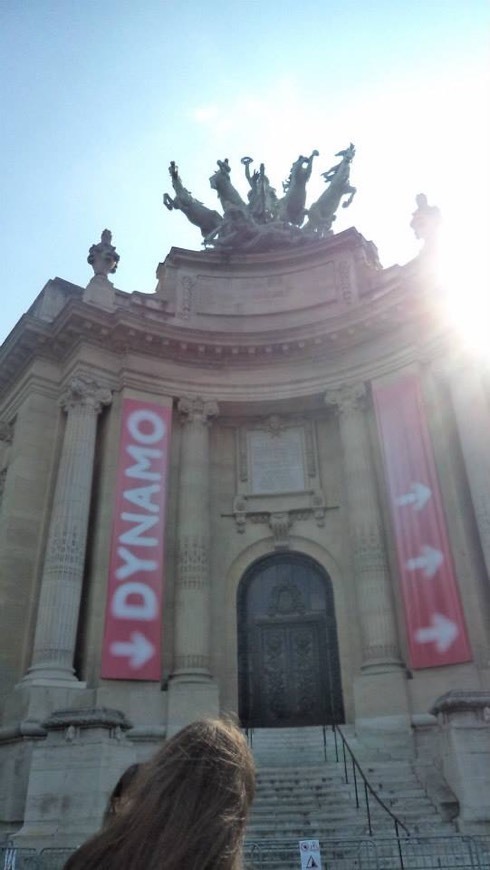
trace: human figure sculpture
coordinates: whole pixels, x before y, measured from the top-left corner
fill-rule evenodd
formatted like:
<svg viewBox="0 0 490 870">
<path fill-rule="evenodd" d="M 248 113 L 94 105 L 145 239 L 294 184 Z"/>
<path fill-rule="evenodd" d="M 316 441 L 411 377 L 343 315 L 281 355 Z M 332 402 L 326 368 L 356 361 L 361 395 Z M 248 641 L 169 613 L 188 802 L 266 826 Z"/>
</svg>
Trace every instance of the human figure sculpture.
<svg viewBox="0 0 490 870">
<path fill-rule="evenodd" d="M 241 161 L 245 168 L 245 174 L 251 189 L 248 194 L 249 204 L 249 210 L 255 220 L 260 224 L 266 223 L 274 219 L 277 213 L 278 207 L 278 198 L 275 190 L 270 184 L 269 179 L 265 173 L 265 166 L 262 162 L 258 171 L 256 169 L 251 175 L 250 170 L 250 164 L 254 161 L 249 157 L 243 157 Z"/>
<path fill-rule="evenodd" d="M 435 206 L 429 206 L 426 194 L 421 193 L 416 196 L 417 210 L 413 213 L 410 225 L 414 231 L 416 238 L 424 241 L 425 246 L 432 246 L 436 243 L 440 227 L 441 221 L 440 210 Z"/>
<path fill-rule="evenodd" d="M 191 222 L 200 227 L 204 246 L 229 253 L 234 250 L 242 252 L 263 252 L 324 238 L 330 232 L 338 208 L 344 195 L 349 198 L 341 204 L 345 208 L 349 206 L 357 190 L 349 182 L 350 168 L 355 152 L 352 142 L 348 148 L 336 154 L 342 159 L 323 174 L 328 187 L 310 208 L 306 210 L 306 187 L 312 173 L 313 159 L 320 154 L 316 149 L 308 156 L 300 155 L 292 165 L 288 179 L 283 184 L 284 194 L 280 199 L 266 174 L 264 162 L 260 164 L 258 170 L 251 171 L 252 157 L 243 157 L 241 161 L 245 168 L 245 177 L 249 187 L 246 201 L 231 182 L 231 167 L 228 159 L 217 160 L 217 169 L 209 179 L 212 190 L 216 190 L 224 215 L 205 207 L 183 187 L 175 162 L 169 164 L 175 198 L 165 194 L 164 203 L 169 210 L 181 209 Z M 304 223 L 308 214 L 308 223 Z"/>
</svg>

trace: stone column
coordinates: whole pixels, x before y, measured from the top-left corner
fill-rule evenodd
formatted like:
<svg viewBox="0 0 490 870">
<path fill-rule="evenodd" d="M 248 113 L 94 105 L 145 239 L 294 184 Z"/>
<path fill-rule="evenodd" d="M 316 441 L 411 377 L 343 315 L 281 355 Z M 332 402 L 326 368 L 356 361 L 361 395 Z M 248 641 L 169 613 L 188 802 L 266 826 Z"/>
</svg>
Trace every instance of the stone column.
<svg viewBox="0 0 490 870">
<path fill-rule="evenodd" d="M 67 415 L 67 419 L 54 496 L 45 557 L 31 666 L 23 682 L 33 684 L 47 680 L 56 683 L 77 682 L 74 675 L 73 662 L 84 568 L 96 435 L 97 417 L 103 406 L 111 403 L 111 392 L 88 379 L 76 377 L 72 379 L 60 403 Z"/>
<path fill-rule="evenodd" d="M 490 454 L 489 445 L 490 421 L 490 402 L 485 392 L 481 376 L 474 363 L 449 366 L 449 380 L 452 402 L 456 418 L 460 441 L 485 563 L 488 575 L 490 579 Z"/>
<path fill-rule="evenodd" d="M 365 416 L 366 391 L 363 383 L 327 392 L 325 398 L 326 404 L 335 406 L 339 417 L 347 507 L 347 519 L 360 627 L 362 659 L 360 677 L 356 680 L 354 688 L 357 722 L 375 720 L 379 731 L 379 717 L 392 717 L 384 722 L 389 731 L 407 727 L 407 700 L 405 678 L 399 652 L 388 568 L 383 538 L 382 521 L 378 503 L 376 484 Z M 353 622 L 352 631 L 357 629 Z"/>
<path fill-rule="evenodd" d="M 390 581 L 383 540 L 382 523 L 378 505 L 372 458 L 364 416 L 365 392 L 364 383 L 343 388 L 327 393 L 325 402 L 336 406 L 339 417 L 343 453 L 349 528 L 361 625 L 363 670 L 400 667 L 400 660 L 390 587 Z"/>
<path fill-rule="evenodd" d="M 218 414 L 218 405 L 212 401 L 204 401 L 199 398 L 182 398 L 177 405 L 182 424 L 178 517 L 178 549 L 175 614 L 174 670 L 170 684 L 169 713 L 169 733 L 197 716 L 217 712 L 217 695 L 210 696 L 206 687 L 211 685 L 210 660 L 210 599 L 209 566 L 210 529 L 209 480 L 209 428 L 212 418 Z"/>
</svg>

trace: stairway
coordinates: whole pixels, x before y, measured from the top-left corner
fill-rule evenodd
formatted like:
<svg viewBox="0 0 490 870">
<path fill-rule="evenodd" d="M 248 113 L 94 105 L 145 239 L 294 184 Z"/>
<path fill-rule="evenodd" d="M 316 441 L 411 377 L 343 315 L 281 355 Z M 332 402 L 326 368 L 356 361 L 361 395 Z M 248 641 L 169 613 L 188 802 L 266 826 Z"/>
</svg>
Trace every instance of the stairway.
<svg viewBox="0 0 490 870">
<path fill-rule="evenodd" d="M 257 792 L 247 834 L 248 866 L 274 868 L 282 870 L 299 866 L 298 840 L 307 838 L 324 840 L 358 841 L 359 837 L 367 839 L 366 850 L 370 848 L 363 782 L 358 778 L 359 810 L 356 806 L 352 766 L 348 764 L 348 783 L 345 782 L 342 745 L 338 738 L 339 763 L 336 762 L 336 749 L 332 730 L 319 728 L 255 729 L 249 736 L 257 766 Z M 342 726 L 342 730 L 371 785 L 390 809 L 406 826 L 412 835 L 448 838 L 456 833 L 453 826 L 442 820 L 418 781 L 410 760 L 392 760 L 386 752 L 365 747 L 356 737 L 352 726 Z M 393 820 L 371 797 L 369 803 L 373 834 L 377 838 L 392 838 L 394 834 Z M 356 863 L 351 856 L 347 863 L 328 863 L 328 867 L 381 866 L 377 863 Z"/>
</svg>

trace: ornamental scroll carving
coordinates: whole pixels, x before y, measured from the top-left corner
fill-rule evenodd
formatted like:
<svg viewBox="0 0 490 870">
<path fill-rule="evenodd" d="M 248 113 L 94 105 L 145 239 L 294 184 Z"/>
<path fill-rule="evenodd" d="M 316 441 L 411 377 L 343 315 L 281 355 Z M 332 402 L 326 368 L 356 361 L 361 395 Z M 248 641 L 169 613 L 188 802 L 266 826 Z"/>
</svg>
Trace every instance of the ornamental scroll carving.
<svg viewBox="0 0 490 870">
<path fill-rule="evenodd" d="M 78 376 L 71 379 L 65 391 L 61 397 L 59 403 L 63 410 L 68 413 L 73 410 L 83 408 L 90 409 L 96 414 L 100 413 L 103 407 L 111 404 L 112 400 L 112 394 L 110 390 L 99 385 L 95 380 L 82 376 Z"/>
<path fill-rule="evenodd" d="M 356 384 L 349 385 L 345 385 L 337 389 L 329 390 L 325 393 L 324 399 L 327 406 L 333 406 L 339 416 L 345 417 L 365 410 L 367 401 L 367 393 L 365 384 L 361 382 Z"/>
<path fill-rule="evenodd" d="M 209 425 L 214 417 L 218 415 L 219 411 L 219 407 L 216 401 L 210 400 L 205 400 L 200 397 L 182 397 L 179 401 L 177 406 L 181 423 L 186 424 Z"/>
</svg>

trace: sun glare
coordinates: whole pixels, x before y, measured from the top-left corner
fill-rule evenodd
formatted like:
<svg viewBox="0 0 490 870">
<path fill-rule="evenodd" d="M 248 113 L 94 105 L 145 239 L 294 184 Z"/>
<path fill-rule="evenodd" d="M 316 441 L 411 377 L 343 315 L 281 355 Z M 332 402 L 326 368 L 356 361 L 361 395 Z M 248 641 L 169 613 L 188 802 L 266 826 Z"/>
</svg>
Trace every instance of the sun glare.
<svg viewBox="0 0 490 870">
<path fill-rule="evenodd" d="M 479 222 L 476 214 L 463 231 L 460 226 L 456 232 L 450 225 L 441 234 L 437 266 L 443 301 L 449 320 L 459 337 L 463 348 L 481 357 L 483 362 L 490 363 L 490 272 L 488 263 L 485 225 L 488 229 L 488 216 L 481 213 Z"/>
</svg>

